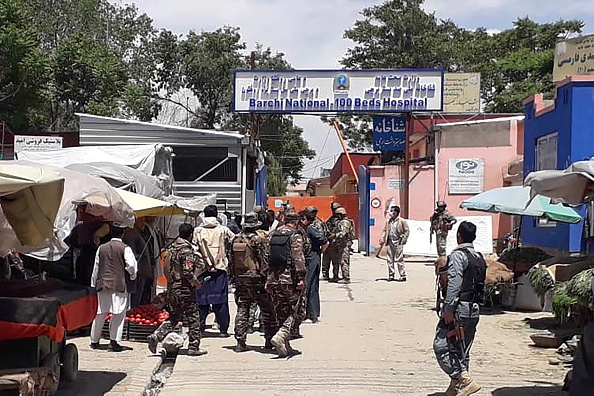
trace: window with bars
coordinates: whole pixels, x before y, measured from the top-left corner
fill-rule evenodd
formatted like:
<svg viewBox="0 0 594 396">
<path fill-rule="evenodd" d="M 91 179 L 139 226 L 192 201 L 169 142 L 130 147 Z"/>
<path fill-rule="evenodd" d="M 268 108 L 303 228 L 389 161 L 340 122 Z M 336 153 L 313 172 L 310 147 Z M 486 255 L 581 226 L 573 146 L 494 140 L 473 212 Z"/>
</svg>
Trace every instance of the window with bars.
<svg viewBox="0 0 594 396">
<path fill-rule="evenodd" d="M 558 135 L 556 132 L 541 137 L 537 139 L 535 150 L 536 150 L 535 157 L 535 171 L 546 170 L 550 170 L 557 169 L 557 145 Z"/>
</svg>

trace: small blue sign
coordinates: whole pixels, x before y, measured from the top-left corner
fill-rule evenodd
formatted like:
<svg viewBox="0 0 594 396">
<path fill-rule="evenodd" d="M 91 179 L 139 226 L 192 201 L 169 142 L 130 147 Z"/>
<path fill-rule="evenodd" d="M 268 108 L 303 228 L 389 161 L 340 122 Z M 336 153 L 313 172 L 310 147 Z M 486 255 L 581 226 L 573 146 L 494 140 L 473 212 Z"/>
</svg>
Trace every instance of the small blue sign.
<svg viewBox="0 0 594 396">
<path fill-rule="evenodd" d="M 376 151 L 404 151 L 405 147 L 406 134 L 405 131 L 405 117 L 401 116 L 377 116 L 373 118 L 373 149 Z"/>
</svg>

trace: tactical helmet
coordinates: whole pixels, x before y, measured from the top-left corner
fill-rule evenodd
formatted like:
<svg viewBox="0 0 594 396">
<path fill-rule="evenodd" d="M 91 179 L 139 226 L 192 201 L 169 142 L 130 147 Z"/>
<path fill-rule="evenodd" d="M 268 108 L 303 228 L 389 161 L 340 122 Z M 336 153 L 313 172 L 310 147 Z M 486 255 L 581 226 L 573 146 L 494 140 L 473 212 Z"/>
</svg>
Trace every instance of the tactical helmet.
<svg viewBox="0 0 594 396">
<path fill-rule="evenodd" d="M 299 214 L 293 209 L 287 209 L 289 210 L 285 211 L 285 219 L 288 221 L 292 221 L 299 220 L 300 218 Z"/>
<path fill-rule="evenodd" d="M 346 215 L 347 213 L 345 208 L 341 207 L 340 207 L 335 210 L 335 214 L 342 215 Z"/>
<path fill-rule="evenodd" d="M 306 213 L 311 214 L 316 214 L 318 213 L 318 209 L 314 206 L 308 206 L 305 210 Z"/>
<path fill-rule="evenodd" d="M 256 228 L 262 225 L 262 223 L 258 218 L 258 214 L 255 212 L 250 212 L 245 215 L 244 223 L 243 221 L 243 226 L 246 228 Z"/>
<path fill-rule="evenodd" d="M 438 208 L 443 207 L 443 208 L 447 207 L 447 206 L 446 202 L 442 201 L 438 201 L 437 204 L 437 206 Z"/>
<path fill-rule="evenodd" d="M 330 204 L 332 210 L 335 210 L 341 207 L 342 205 L 340 203 L 336 202 L 332 202 L 331 205 Z"/>
</svg>

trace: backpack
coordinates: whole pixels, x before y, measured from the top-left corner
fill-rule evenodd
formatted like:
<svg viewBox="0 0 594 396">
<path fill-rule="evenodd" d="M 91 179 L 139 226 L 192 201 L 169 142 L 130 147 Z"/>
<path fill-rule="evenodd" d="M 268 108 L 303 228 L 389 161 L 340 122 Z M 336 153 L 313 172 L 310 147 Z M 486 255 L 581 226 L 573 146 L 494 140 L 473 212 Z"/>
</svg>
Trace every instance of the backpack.
<svg viewBox="0 0 594 396">
<path fill-rule="evenodd" d="M 233 270 L 236 275 L 241 275 L 254 270 L 258 271 L 259 267 L 255 257 L 254 252 L 249 240 L 244 234 L 240 234 L 233 239 L 231 248 L 233 253 Z"/>
<path fill-rule="evenodd" d="M 282 230 L 277 230 L 273 232 L 270 238 L 270 251 L 269 266 L 274 269 L 279 269 L 284 268 L 292 262 L 292 256 L 291 237 L 298 231 L 284 229 Z"/>
</svg>

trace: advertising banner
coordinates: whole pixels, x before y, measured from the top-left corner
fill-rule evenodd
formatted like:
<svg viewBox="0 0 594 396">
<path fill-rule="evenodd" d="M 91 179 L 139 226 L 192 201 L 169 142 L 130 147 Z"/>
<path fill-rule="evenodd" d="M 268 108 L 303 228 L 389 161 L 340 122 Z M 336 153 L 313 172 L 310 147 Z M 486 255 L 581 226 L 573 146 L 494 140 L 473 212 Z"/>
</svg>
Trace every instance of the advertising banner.
<svg viewBox="0 0 594 396">
<path fill-rule="evenodd" d="M 234 73 L 234 111 L 238 113 L 361 113 L 368 114 L 443 111 L 443 71 L 438 69 L 396 70 L 239 70 Z"/>
<path fill-rule="evenodd" d="M 480 73 L 444 73 L 444 113 L 480 113 Z"/>
<path fill-rule="evenodd" d="M 484 160 L 480 158 L 449 158 L 449 175 L 448 179 L 449 191 L 450 194 L 476 194 L 482 192 L 484 188 Z"/>
<path fill-rule="evenodd" d="M 61 149 L 63 145 L 63 138 L 61 137 L 28 136 L 22 135 L 14 135 L 14 152 L 16 153 L 24 151 L 49 151 L 59 149 Z"/>
<path fill-rule="evenodd" d="M 406 121 L 405 117 L 399 116 L 377 116 L 373 118 L 373 149 L 376 151 L 404 151 L 406 135 L 405 134 L 405 125 Z"/>
<path fill-rule="evenodd" d="M 561 41 L 556 44 L 554 62 L 553 77 L 553 81 L 559 81 L 569 76 L 588 75 L 594 75 L 594 35 L 580 37 Z"/>
</svg>

